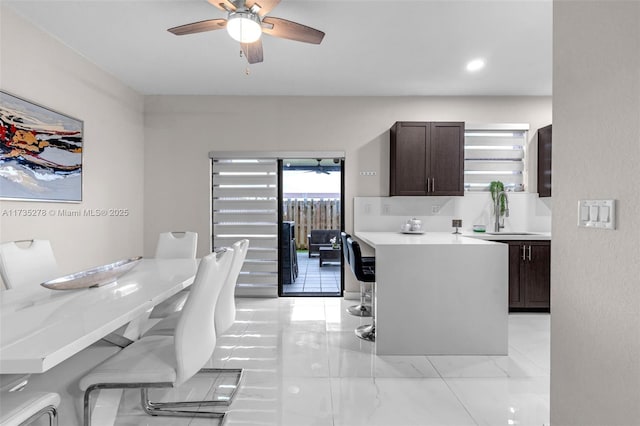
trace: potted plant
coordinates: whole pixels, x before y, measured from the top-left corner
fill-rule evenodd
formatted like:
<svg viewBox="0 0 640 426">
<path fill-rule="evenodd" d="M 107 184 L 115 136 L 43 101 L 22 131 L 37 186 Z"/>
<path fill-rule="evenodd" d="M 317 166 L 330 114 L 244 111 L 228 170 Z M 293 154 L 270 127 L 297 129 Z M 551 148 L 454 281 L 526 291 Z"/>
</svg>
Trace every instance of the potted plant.
<svg viewBox="0 0 640 426">
<path fill-rule="evenodd" d="M 492 181 L 489 187 L 494 206 L 499 205 L 499 212 L 494 212 L 495 214 L 500 216 L 504 216 L 506 209 L 506 196 L 504 193 L 505 190 L 504 185 L 501 181 Z M 496 198 L 498 197 L 501 192 L 503 193 L 497 203 Z"/>
<path fill-rule="evenodd" d="M 330 239 L 330 243 L 332 244 L 332 248 L 335 249 L 339 249 L 341 244 L 337 243 L 337 237 L 334 236 L 334 237 Z"/>
</svg>

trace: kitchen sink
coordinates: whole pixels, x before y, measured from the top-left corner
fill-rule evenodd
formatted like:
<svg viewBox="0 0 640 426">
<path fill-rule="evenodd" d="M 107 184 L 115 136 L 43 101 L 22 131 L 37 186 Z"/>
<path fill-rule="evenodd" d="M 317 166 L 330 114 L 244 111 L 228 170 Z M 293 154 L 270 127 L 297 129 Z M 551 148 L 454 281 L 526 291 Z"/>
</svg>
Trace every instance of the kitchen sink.
<svg viewBox="0 0 640 426">
<path fill-rule="evenodd" d="M 491 235 L 503 235 L 507 236 L 528 235 L 538 235 L 538 233 L 524 232 L 487 232 L 484 234 Z"/>
</svg>

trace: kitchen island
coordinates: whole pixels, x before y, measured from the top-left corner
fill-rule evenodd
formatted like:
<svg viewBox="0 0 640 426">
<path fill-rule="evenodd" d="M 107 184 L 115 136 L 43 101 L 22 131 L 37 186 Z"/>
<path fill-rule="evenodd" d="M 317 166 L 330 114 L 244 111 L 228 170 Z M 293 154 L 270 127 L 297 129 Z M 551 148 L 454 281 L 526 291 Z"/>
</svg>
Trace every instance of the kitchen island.
<svg viewBox="0 0 640 426">
<path fill-rule="evenodd" d="M 376 328 L 376 355 L 508 355 L 508 245 L 446 233 L 404 234 L 397 232 L 356 232 L 356 237 L 375 249 L 376 263 L 375 302 Z"/>
</svg>

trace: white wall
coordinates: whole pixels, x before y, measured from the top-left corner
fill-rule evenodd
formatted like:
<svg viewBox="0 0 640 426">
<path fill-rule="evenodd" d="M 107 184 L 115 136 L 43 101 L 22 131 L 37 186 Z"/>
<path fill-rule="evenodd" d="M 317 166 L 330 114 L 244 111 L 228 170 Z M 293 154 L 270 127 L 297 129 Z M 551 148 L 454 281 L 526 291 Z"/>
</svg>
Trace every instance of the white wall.
<svg viewBox="0 0 640 426">
<path fill-rule="evenodd" d="M 353 196 L 388 196 L 389 168 L 389 129 L 395 121 L 465 121 L 477 123 L 527 123 L 531 125 L 530 139 L 535 142 L 535 129 L 551 123 L 551 101 L 549 97 L 514 98 L 457 97 L 230 97 L 200 96 L 148 96 L 145 101 L 145 254 L 152 254 L 158 232 L 165 230 L 193 230 L 199 233 L 199 256 L 209 249 L 210 208 L 209 167 L 208 152 L 214 150 L 315 150 L 346 151 L 345 172 L 345 211 L 347 232 L 353 232 Z M 360 176 L 359 171 L 376 171 L 376 176 Z M 347 273 L 347 287 L 358 289 Z"/>
<path fill-rule="evenodd" d="M 15 201 L 0 201 L 0 241 L 37 238 L 50 239 L 62 273 L 69 273 L 118 259 L 142 254 L 144 157 L 143 97 L 122 84 L 5 7 L 0 5 L 0 85 L 3 90 L 84 121 L 83 186 L 83 202 L 76 204 Z M 130 210 L 127 217 L 53 217 L 27 218 L 2 215 L 14 209 L 77 210 L 121 208 Z"/>
<path fill-rule="evenodd" d="M 553 220 L 551 306 L 551 424 L 556 425 L 640 425 L 640 191 L 638 187 L 640 156 L 640 1 L 554 1 L 553 166 Z M 577 228 L 577 203 L 579 199 L 609 199 L 617 199 L 617 229 L 613 231 Z"/>
</svg>

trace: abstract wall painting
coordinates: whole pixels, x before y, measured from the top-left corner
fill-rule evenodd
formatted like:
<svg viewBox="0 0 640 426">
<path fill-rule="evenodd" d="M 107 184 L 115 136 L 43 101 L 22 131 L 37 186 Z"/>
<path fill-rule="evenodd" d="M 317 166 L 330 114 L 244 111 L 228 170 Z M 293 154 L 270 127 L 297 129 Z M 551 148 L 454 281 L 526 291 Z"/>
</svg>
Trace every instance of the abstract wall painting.
<svg viewBox="0 0 640 426">
<path fill-rule="evenodd" d="M 0 90 L 0 199 L 39 201 L 74 202 L 82 202 L 82 178 L 83 122 L 76 119 L 30 102 Z"/>
</svg>

